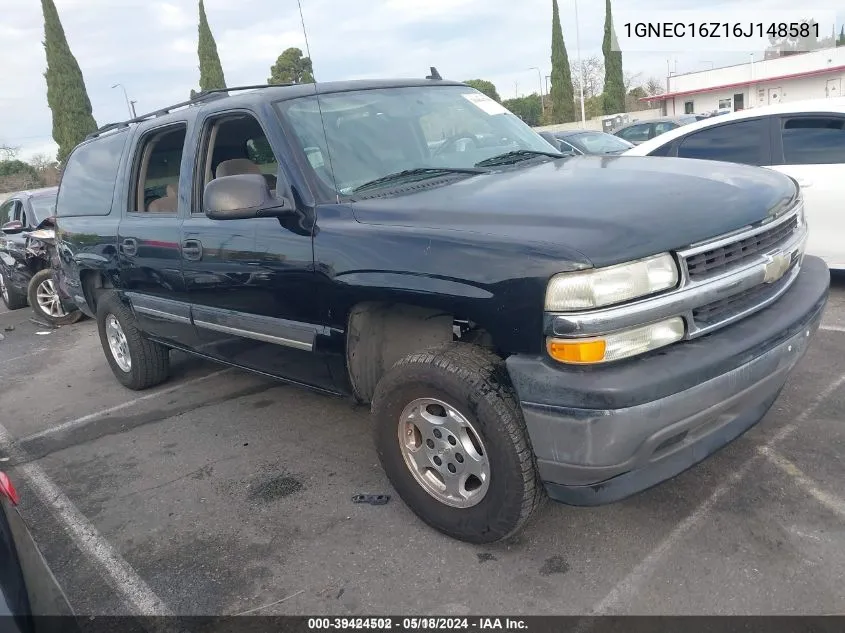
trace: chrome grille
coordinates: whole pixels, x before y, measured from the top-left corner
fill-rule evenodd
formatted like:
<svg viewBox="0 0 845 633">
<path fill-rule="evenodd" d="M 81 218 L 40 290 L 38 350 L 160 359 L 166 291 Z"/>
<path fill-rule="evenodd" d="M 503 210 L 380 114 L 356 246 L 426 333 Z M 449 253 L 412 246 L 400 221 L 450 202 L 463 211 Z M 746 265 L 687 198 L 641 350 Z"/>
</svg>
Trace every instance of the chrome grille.
<svg viewBox="0 0 845 633">
<path fill-rule="evenodd" d="M 745 291 L 729 297 L 709 303 L 693 310 L 692 313 L 695 324 L 702 329 L 718 324 L 732 318 L 736 315 L 752 309 L 774 297 L 791 281 L 789 274 L 772 284 L 762 284 Z"/>
<path fill-rule="evenodd" d="M 692 255 L 685 260 L 688 273 L 690 280 L 696 280 L 725 271 L 733 266 L 753 258 L 758 255 L 787 240 L 798 226 L 797 216 L 793 216 L 788 220 L 770 229 L 725 245 L 720 246 Z"/>
</svg>

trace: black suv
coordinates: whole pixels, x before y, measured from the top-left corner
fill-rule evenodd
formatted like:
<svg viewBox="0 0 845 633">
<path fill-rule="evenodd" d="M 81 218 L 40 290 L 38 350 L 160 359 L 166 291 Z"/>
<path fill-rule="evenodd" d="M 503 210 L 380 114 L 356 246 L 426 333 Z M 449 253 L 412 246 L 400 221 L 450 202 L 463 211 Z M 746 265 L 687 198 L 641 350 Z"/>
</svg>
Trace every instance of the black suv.
<svg viewBox="0 0 845 633">
<path fill-rule="evenodd" d="M 97 321 L 105 355 L 119 381 L 131 389 L 149 388 L 168 378 L 168 350 L 176 349 L 372 405 L 377 453 L 397 492 L 424 521 L 455 538 L 487 543 L 512 535 L 522 527 L 546 493 L 574 506 L 619 500 L 681 472 L 742 434 L 769 410 L 817 327 L 828 295 L 829 273 L 824 263 L 803 253 L 807 232 L 800 190 L 792 179 L 769 170 L 725 163 L 658 158 L 564 157 L 501 105 L 461 83 L 430 79 L 325 83 L 206 93 L 189 102 L 101 130 L 71 152 L 58 195 L 59 252 L 72 299 Z"/>
</svg>

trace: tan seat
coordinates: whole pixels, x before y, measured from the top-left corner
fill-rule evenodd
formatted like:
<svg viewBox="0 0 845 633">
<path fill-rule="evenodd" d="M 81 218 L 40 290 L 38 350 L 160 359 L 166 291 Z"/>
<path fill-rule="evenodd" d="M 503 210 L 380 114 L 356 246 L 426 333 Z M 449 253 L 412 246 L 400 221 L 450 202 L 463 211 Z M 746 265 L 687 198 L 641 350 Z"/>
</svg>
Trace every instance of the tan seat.
<svg viewBox="0 0 845 633">
<path fill-rule="evenodd" d="M 176 187 L 169 183 L 166 187 L 166 195 L 163 197 L 155 200 L 148 205 L 148 212 L 155 213 L 175 213 L 178 208 L 178 193 Z"/>
<path fill-rule="evenodd" d="M 218 178 L 235 175 L 254 174 L 263 175 L 259 166 L 251 160 L 244 158 L 237 158 L 221 162 L 216 168 L 215 177 Z"/>
</svg>

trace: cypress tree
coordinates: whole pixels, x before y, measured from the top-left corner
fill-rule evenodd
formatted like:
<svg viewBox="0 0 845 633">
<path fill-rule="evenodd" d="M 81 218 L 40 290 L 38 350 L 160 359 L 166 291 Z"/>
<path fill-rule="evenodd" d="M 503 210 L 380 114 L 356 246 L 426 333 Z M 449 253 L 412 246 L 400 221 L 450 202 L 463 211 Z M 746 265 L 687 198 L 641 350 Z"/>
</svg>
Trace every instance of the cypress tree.
<svg viewBox="0 0 845 633">
<path fill-rule="evenodd" d="M 41 0 L 42 7 L 45 37 L 43 43 L 46 54 L 47 68 L 44 74 L 47 86 L 47 101 L 52 113 L 53 129 L 53 138 L 59 147 L 57 160 L 62 164 L 75 146 L 97 128 L 81 70 L 69 47 L 58 13 L 53 0 Z"/>
<path fill-rule="evenodd" d="M 603 108 L 604 114 L 613 114 L 625 112 L 625 90 L 622 65 L 622 55 L 618 45 L 613 27 L 610 0 L 606 0 L 606 14 L 603 47 L 603 51 L 605 63 L 605 78 L 603 92 Z"/>
<path fill-rule="evenodd" d="M 837 46 L 845 46 L 845 25 L 843 25 L 840 31 L 840 34 L 837 40 L 836 45 Z"/>
<path fill-rule="evenodd" d="M 575 120 L 574 93 L 572 83 L 570 66 L 563 36 L 557 0 L 553 0 L 553 13 L 551 59 L 552 68 L 551 75 L 551 87 L 552 115 L 554 122 L 559 123 Z"/>
<path fill-rule="evenodd" d="M 201 91 L 226 88 L 225 79 L 215 40 L 208 23 L 203 0 L 199 0 L 198 52 L 200 76 L 199 85 Z"/>
</svg>

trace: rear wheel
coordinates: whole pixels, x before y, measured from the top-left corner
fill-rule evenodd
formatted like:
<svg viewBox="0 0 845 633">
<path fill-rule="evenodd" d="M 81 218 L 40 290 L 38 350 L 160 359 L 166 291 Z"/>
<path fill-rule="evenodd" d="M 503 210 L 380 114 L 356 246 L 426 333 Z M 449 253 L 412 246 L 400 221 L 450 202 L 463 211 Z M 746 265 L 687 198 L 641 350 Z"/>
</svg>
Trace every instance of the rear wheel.
<svg viewBox="0 0 845 633">
<path fill-rule="evenodd" d="M 82 317 L 82 313 L 78 310 L 67 312 L 62 305 L 60 297 L 50 269 L 44 269 L 35 274 L 30 281 L 28 289 L 28 301 L 35 314 L 51 324 L 58 325 L 65 325 L 77 322 Z"/>
<path fill-rule="evenodd" d="M 536 473 L 535 461 L 520 408 L 512 393 L 503 361 L 496 356 L 472 345 L 451 343 L 444 346 L 409 355 L 389 370 L 378 384 L 372 406 L 376 424 L 375 432 L 376 448 L 383 467 L 399 495 L 422 520 L 448 536 L 474 543 L 488 543 L 510 537 L 523 527 L 543 498 L 542 488 Z"/>
<path fill-rule="evenodd" d="M 97 305 L 97 320 L 99 335 L 104 352 L 114 374 L 120 383 L 133 390 L 142 390 L 164 382 L 168 378 L 169 368 L 169 352 L 167 348 L 145 338 L 137 327 L 133 313 L 113 292 L 105 292 L 100 295 Z"/>
<path fill-rule="evenodd" d="M 0 295 L 6 307 L 10 310 L 14 310 L 26 307 L 27 303 L 27 299 L 26 295 L 17 291 L 12 287 L 8 285 L 4 276 L 0 272 Z"/>
</svg>

